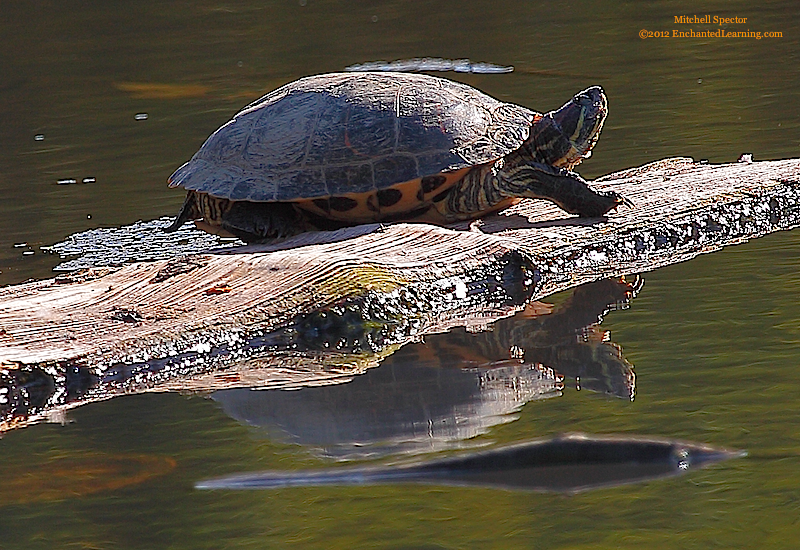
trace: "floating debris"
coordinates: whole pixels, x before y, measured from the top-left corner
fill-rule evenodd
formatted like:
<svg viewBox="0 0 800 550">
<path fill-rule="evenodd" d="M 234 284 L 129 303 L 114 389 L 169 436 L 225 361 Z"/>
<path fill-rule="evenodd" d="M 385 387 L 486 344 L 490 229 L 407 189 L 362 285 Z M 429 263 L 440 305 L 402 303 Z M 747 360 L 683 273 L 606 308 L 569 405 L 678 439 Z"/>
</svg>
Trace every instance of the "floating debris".
<svg viewBox="0 0 800 550">
<path fill-rule="evenodd" d="M 139 99 L 174 99 L 194 97 L 203 97 L 210 91 L 209 87 L 201 85 L 191 84 L 147 83 L 149 82 L 119 82 L 113 84 L 117 89 L 126 92 Z"/>
<path fill-rule="evenodd" d="M 426 57 L 422 58 L 414 58 L 389 62 L 383 61 L 378 61 L 352 65 L 344 69 L 349 72 L 367 72 L 372 71 L 395 72 L 442 71 L 452 71 L 462 73 L 500 74 L 514 72 L 514 66 L 502 66 L 490 63 L 478 62 L 474 63 L 467 59 L 452 60 L 440 58 Z"/>
<path fill-rule="evenodd" d="M 44 134 L 37 134 L 34 136 L 34 140 L 37 141 L 43 141 L 45 138 Z"/>
<path fill-rule="evenodd" d="M 134 116 L 135 121 L 136 120 L 139 121 L 143 120 L 147 120 L 149 116 L 147 113 L 139 113 Z"/>
<path fill-rule="evenodd" d="M 92 183 L 96 183 L 96 178 L 93 176 L 86 176 L 88 177 L 83 177 L 80 181 L 75 178 L 62 178 L 57 180 L 57 185 L 73 185 L 79 183 L 85 184 Z"/>
</svg>

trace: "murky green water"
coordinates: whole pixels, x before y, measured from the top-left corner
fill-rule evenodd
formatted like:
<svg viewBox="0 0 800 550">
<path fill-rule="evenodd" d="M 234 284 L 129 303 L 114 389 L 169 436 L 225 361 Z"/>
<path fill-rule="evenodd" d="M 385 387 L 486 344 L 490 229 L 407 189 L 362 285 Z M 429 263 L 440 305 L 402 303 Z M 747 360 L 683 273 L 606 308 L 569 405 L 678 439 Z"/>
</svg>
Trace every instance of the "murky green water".
<svg viewBox="0 0 800 550">
<path fill-rule="evenodd" d="M 173 394 L 125 397 L 77 409 L 67 425 L 45 424 L 8 434 L 0 441 L 3 494 L 0 500 L 0 548 L 175 548 L 716 548 L 793 548 L 800 534 L 800 306 L 800 232 L 775 235 L 652 273 L 630 309 L 610 313 L 602 325 L 636 370 L 636 399 L 632 402 L 566 386 L 562 395 L 499 405 L 495 420 L 471 427 L 471 444 L 514 442 L 568 431 L 654 435 L 749 450 L 750 456 L 676 478 L 564 496 L 485 489 L 414 486 L 288 489 L 271 492 L 200 492 L 191 487 L 201 479 L 241 471 L 314 467 L 327 463 L 315 454 L 314 427 L 297 416 L 281 420 L 284 431 L 252 427 L 218 395 L 213 399 Z M 235 111 L 264 92 L 303 75 L 338 70 L 355 63 L 425 56 L 472 59 L 517 67 L 508 75 L 452 75 L 503 99 L 547 111 L 589 84 L 602 84 L 610 99 L 610 115 L 593 158 L 580 168 L 587 178 L 675 154 L 728 162 L 747 151 L 763 159 L 800 157 L 800 13 L 793 1 L 776 1 L 759 8 L 748 2 L 718 2 L 689 6 L 677 2 L 549 3 L 539 2 L 399 3 L 294 1 L 278 2 L 10 2 L 2 5 L 0 64 L 0 284 L 47 276 L 59 259 L 38 249 L 87 228 L 116 226 L 176 213 L 183 196 L 166 188 L 165 178 Z M 781 31 L 783 38 L 639 39 L 639 30 L 707 29 L 715 26 L 673 24 L 687 9 L 748 20 L 727 30 Z M 430 365 L 430 349 L 405 355 L 407 368 Z M 90 178 L 94 183 L 57 186 L 57 180 Z M 390 369 L 403 369 L 402 356 Z"/>
</svg>

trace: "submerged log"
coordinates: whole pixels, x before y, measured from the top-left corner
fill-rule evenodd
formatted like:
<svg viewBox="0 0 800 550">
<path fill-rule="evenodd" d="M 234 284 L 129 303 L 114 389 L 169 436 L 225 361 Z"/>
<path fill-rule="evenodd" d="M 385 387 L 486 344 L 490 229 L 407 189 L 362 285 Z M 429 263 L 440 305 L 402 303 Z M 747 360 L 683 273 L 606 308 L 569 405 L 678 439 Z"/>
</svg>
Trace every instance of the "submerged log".
<svg viewBox="0 0 800 550">
<path fill-rule="evenodd" d="M 500 488 L 510 490 L 575 493 L 593 489 L 680 475 L 694 468 L 700 468 L 729 459 L 744 457 L 746 452 L 721 449 L 679 441 L 647 438 L 596 436 L 575 433 L 563 435 L 552 439 L 537 440 L 439 459 L 381 466 L 363 466 L 325 469 L 257 472 L 238 474 L 197 482 L 195 488 L 210 490 L 248 490 L 299 487 L 420 483 L 432 485 Z"/>
<path fill-rule="evenodd" d="M 651 270 L 800 224 L 800 159 L 712 165 L 677 157 L 612 174 L 595 181 L 596 188 L 618 191 L 636 204 L 601 219 L 577 219 L 542 201 L 527 200 L 495 216 L 447 228 L 418 224 L 370 225 L 298 236 L 280 243 L 237 248 L 169 260 L 90 270 L 0 289 L 0 370 L 85 368 L 96 377 L 114 368 L 134 375 L 140 365 L 163 368 L 163 378 L 147 388 L 174 389 L 185 387 L 166 367 L 175 358 L 218 354 L 235 361 L 238 350 L 263 341 L 273 330 L 321 309 L 393 327 L 381 345 L 385 350 L 422 334 L 457 326 L 482 325 L 512 313 L 529 301 L 594 280 Z M 304 358 L 285 356 L 279 361 L 266 361 L 270 371 L 300 382 L 329 377 L 331 372 L 313 374 Z M 364 359 L 363 369 L 380 362 L 379 351 Z"/>
</svg>

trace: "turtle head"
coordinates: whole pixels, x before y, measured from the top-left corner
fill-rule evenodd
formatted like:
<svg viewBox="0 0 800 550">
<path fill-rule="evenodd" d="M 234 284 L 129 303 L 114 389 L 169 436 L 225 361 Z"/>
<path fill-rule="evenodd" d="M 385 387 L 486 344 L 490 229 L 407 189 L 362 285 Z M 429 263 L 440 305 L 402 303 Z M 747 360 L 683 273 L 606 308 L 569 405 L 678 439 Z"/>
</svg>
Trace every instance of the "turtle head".
<svg viewBox="0 0 800 550">
<path fill-rule="evenodd" d="M 608 111 L 607 100 L 603 90 L 600 86 L 593 86 L 580 92 L 558 110 L 552 111 L 543 116 L 535 125 L 533 132 L 535 150 L 547 164 L 570 169 L 591 155 L 591 151 L 597 141 Z"/>
</svg>

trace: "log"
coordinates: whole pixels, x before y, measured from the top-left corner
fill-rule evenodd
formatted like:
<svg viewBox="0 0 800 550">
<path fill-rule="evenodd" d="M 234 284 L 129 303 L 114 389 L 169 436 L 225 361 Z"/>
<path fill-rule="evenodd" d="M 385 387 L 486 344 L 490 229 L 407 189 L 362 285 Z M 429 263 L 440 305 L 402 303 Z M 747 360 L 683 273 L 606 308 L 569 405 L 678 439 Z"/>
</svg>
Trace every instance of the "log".
<svg viewBox="0 0 800 550">
<path fill-rule="evenodd" d="M 510 490 L 575 493 L 593 489 L 681 475 L 691 468 L 707 466 L 725 460 L 747 456 L 746 451 L 732 451 L 678 441 L 648 438 L 595 436 L 576 433 L 549 439 L 535 440 L 482 451 L 474 451 L 441 459 L 419 460 L 385 466 L 358 466 L 306 470 L 250 472 L 201 481 L 194 486 L 198 489 L 259 490 L 304 487 L 387 484 L 394 483 L 419 483 L 433 485 L 500 488 Z"/>
<path fill-rule="evenodd" d="M 267 370 L 293 382 L 312 382 L 359 371 L 379 363 L 382 355 L 419 335 L 461 325 L 478 327 L 508 315 L 534 300 L 590 281 L 652 270 L 779 230 L 795 228 L 800 221 L 800 159 L 715 165 L 674 157 L 596 179 L 593 185 L 621 193 L 635 204 L 600 219 L 575 219 L 546 202 L 529 200 L 483 220 L 446 227 L 404 223 L 385 226 L 378 224 L 300 235 L 282 242 L 112 268 L 99 268 L 0 289 L 0 366 L 6 371 L 36 368 L 58 371 L 80 366 L 100 377 L 114 369 L 127 372 L 129 384 L 141 364 L 161 372 L 160 378 L 126 390 L 182 388 L 188 374 L 209 373 L 209 357 L 229 365 L 246 357 L 243 350 L 265 345 L 274 331 L 299 319 L 315 319 L 313 312 L 322 310 L 390 327 L 354 368 L 351 356 L 345 369 L 333 372 L 326 367 L 343 363 L 334 359 L 313 373 L 302 354 L 261 359 Z"/>
</svg>

